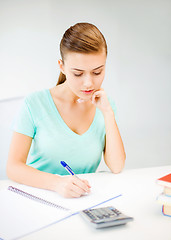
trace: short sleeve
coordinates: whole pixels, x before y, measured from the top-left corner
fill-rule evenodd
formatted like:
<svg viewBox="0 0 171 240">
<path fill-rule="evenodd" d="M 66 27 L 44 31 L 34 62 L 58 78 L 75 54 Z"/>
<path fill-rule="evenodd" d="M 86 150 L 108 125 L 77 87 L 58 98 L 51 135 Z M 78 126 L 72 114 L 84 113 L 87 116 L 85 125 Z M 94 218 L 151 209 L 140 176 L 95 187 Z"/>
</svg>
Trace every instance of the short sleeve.
<svg viewBox="0 0 171 240">
<path fill-rule="evenodd" d="M 19 111 L 16 115 L 12 123 L 12 124 L 11 128 L 16 132 L 21 133 L 23 134 L 31 137 L 34 138 L 36 130 L 36 129 L 33 118 L 31 110 L 27 101 L 27 99 L 25 99 Z"/>
</svg>

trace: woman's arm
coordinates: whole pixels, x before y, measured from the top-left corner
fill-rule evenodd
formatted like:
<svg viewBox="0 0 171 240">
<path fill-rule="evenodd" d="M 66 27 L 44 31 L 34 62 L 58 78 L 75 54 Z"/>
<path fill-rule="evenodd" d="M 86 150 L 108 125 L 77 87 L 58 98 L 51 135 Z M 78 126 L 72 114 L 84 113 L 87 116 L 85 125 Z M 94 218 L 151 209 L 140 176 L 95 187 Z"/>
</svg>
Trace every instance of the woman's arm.
<svg viewBox="0 0 171 240">
<path fill-rule="evenodd" d="M 106 164 L 112 172 L 117 173 L 118 173 L 123 169 L 125 162 L 126 155 L 124 149 L 123 143 L 117 126 L 115 119 L 114 113 L 112 109 L 111 110 L 104 113 L 105 126 L 106 132 L 106 137 L 104 153 L 104 160 Z"/>
<path fill-rule="evenodd" d="M 99 89 L 101 90 L 95 92 L 92 98 L 92 103 L 102 111 L 104 118 L 105 123 L 106 137 L 104 153 L 104 160 L 106 164 L 113 173 L 118 173 L 123 169 L 125 162 L 126 155 L 124 149 L 123 143 L 118 129 L 113 110 L 109 102 L 105 92 L 103 89 Z"/>
<path fill-rule="evenodd" d="M 61 195 L 65 197 L 79 197 L 86 192 L 89 192 L 88 182 L 85 180 L 81 180 L 75 177 L 71 176 L 67 176 L 63 177 L 49 173 L 43 172 L 36 169 L 27 165 L 26 164 L 27 157 L 32 143 L 32 138 L 23 134 L 18 133 L 14 132 L 11 143 L 7 165 L 7 175 L 11 180 L 27 185 L 34 187 L 46 189 L 58 192 Z"/>
</svg>

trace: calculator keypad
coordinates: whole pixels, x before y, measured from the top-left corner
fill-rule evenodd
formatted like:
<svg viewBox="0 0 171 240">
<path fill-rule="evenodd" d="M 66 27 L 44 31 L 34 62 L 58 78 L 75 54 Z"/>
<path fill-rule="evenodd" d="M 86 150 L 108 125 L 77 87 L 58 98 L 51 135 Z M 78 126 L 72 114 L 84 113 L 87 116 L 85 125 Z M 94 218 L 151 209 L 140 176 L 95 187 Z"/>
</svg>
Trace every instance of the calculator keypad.
<svg viewBox="0 0 171 240">
<path fill-rule="evenodd" d="M 89 217 L 94 221 L 102 219 L 108 219 L 116 217 L 120 215 L 122 213 L 116 209 L 111 207 L 112 208 L 107 208 L 93 209 L 83 211 L 89 216 L 87 217 Z"/>
<path fill-rule="evenodd" d="M 96 228 L 100 228 L 119 225 L 125 224 L 133 220 L 133 218 L 125 215 L 122 213 L 117 209 L 111 206 L 107 207 L 99 208 L 84 210 L 79 213 L 90 223 L 90 224 Z"/>
</svg>

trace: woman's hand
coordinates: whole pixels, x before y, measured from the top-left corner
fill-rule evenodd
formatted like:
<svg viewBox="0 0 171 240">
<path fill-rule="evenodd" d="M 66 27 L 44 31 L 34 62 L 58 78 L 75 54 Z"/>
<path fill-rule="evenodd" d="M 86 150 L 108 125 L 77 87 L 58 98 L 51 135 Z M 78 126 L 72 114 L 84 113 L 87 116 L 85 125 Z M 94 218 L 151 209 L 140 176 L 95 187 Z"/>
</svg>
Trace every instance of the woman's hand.
<svg viewBox="0 0 171 240">
<path fill-rule="evenodd" d="M 83 180 L 74 176 L 60 176 L 60 177 L 59 181 L 55 190 L 61 195 L 64 197 L 69 198 L 76 198 L 80 197 L 85 194 L 90 192 L 90 188 L 91 188 L 87 180 Z"/>
<path fill-rule="evenodd" d="M 98 90 L 93 93 L 92 97 L 91 101 L 92 99 L 92 104 L 93 104 L 101 110 L 104 115 L 107 112 L 112 111 L 112 108 L 109 102 L 106 94 L 104 90 L 104 88 L 103 90 L 102 88 Z"/>
</svg>

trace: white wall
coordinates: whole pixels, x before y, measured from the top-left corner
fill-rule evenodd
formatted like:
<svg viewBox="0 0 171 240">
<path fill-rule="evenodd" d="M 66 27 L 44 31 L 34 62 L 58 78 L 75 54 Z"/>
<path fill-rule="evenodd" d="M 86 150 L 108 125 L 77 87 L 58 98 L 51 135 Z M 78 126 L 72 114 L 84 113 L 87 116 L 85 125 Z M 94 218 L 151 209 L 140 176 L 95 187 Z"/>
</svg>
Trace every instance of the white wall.
<svg viewBox="0 0 171 240">
<path fill-rule="evenodd" d="M 118 111 L 119 126 L 126 150 L 127 156 L 126 167 L 131 168 L 162 165 L 171 163 L 171 110 L 170 106 L 171 98 L 171 31 L 171 1 L 165 0 L 161 1 L 153 0 L 107 0 L 103 2 L 95 0 L 93 1 L 68 0 L 64 1 L 46 0 L 29 1 L 13 0 L 7 0 L 5 1 L 0 1 L 0 99 L 2 100 L 17 96 L 24 96 L 32 91 L 53 86 L 56 83 L 59 71 L 57 64 L 57 60 L 59 57 L 59 43 L 63 33 L 68 27 L 77 22 L 84 21 L 94 23 L 102 31 L 106 38 L 108 45 L 108 55 L 106 77 L 103 86 L 109 95 L 112 95 L 116 102 Z M 7 149 L 4 144 L 8 145 L 9 140 L 3 128 L 3 118 L 1 116 L 0 142 L 0 163 L 5 161 Z M 8 101 L 4 108 L 5 101 L 0 102 L 0 116 L 10 115 L 12 117 L 14 109 L 13 105 L 15 101 Z"/>
</svg>

